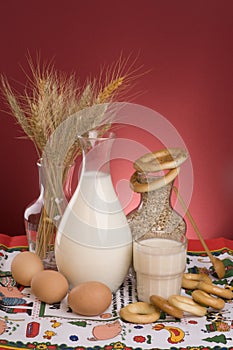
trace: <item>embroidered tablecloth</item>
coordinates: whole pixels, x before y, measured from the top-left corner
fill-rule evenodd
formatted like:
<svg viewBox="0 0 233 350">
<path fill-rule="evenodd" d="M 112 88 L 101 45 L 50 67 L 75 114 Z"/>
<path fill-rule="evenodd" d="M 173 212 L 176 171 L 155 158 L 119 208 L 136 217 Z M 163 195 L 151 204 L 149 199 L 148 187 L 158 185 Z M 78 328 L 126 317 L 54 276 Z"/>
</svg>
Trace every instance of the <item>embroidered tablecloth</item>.
<svg viewBox="0 0 233 350">
<path fill-rule="evenodd" d="M 137 301 L 134 275 L 130 273 L 121 287 L 113 296 L 112 303 L 108 310 L 98 317 L 90 318 L 76 315 L 68 308 L 66 298 L 60 303 L 48 305 L 36 299 L 31 293 L 30 288 L 25 288 L 16 284 L 11 275 L 10 269 L 12 258 L 22 250 L 28 250 L 26 237 L 22 236 L 11 237 L 0 234 L 0 349 L 14 349 L 93 350 L 110 350 L 115 349 L 134 350 L 147 349 L 216 350 L 233 349 L 233 301 L 227 301 L 223 310 L 219 311 L 209 308 L 206 317 L 196 317 L 186 314 L 181 320 L 177 320 L 163 313 L 157 322 L 145 325 L 127 323 L 121 320 L 118 313 L 121 307 L 129 303 Z M 199 241 L 189 240 L 186 271 L 194 273 L 201 272 L 210 273 L 214 283 L 219 286 L 233 289 L 233 241 L 220 238 L 206 241 L 214 255 L 222 259 L 226 268 L 226 275 L 221 281 L 215 276 L 212 266 Z M 188 295 L 190 291 L 182 290 L 182 295 Z"/>
</svg>

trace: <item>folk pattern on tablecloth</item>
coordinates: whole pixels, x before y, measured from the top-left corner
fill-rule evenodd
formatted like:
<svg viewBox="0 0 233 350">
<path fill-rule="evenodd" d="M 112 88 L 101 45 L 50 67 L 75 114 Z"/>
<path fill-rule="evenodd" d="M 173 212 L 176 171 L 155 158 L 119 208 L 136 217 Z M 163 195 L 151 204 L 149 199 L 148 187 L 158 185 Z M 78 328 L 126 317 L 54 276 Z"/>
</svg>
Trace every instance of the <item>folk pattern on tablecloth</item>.
<svg viewBox="0 0 233 350">
<path fill-rule="evenodd" d="M 29 288 L 24 288 L 16 284 L 11 275 L 10 270 L 11 262 L 15 255 L 19 253 L 20 248 L 8 249 L 3 246 L 0 249 L 0 349 L 14 349 L 87 350 L 103 350 L 122 349 L 128 350 L 153 349 L 210 350 L 233 349 L 233 301 L 227 301 L 223 310 L 219 311 L 210 308 L 206 317 L 196 317 L 186 314 L 181 320 L 177 320 L 163 313 L 157 322 L 147 325 L 137 325 L 125 322 L 120 319 L 118 313 L 120 308 L 131 302 L 137 301 L 137 297 L 135 285 L 135 277 L 131 269 L 124 283 L 113 297 L 112 303 L 108 310 L 98 317 L 90 318 L 76 315 L 68 308 L 66 298 L 60 303 L 49 305 L 42 303 L 32 295 Z M 214 274 L 208 258 L 205 253 L 188 252 L 186 272 L 210 272 L 214 283 L 223 287 L 227 286 L 233 289 L 233 251 L 223 247 L 213 253 L 223 259 L 227 270 L 226 277 L 220 281 Z M 182 290 L 182 294 L 188 295 L 189 291 Z"/>
</svg>

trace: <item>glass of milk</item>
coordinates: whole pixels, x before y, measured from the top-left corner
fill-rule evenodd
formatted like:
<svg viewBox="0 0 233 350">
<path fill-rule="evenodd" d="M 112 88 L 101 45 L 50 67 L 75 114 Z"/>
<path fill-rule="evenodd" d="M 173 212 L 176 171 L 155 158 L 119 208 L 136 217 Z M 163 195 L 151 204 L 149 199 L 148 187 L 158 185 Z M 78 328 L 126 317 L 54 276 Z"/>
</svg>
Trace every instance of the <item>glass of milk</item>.
<svg viewBox="0 0 233 350">
<path fill-rule="evenodd" d="M 180 294 L 182 278 L 186 265 L 187 241 L 185 234 L 176 235 L 174 238 L 172 235 L 163 235 L 156 233 L 149 233 L 133 241 L 133 263 L 136 274 L 138 300 L 148 302 L 151 295 L 157 295 L 166 299 L 171 295 L 176 294 Z"/>
</svg>

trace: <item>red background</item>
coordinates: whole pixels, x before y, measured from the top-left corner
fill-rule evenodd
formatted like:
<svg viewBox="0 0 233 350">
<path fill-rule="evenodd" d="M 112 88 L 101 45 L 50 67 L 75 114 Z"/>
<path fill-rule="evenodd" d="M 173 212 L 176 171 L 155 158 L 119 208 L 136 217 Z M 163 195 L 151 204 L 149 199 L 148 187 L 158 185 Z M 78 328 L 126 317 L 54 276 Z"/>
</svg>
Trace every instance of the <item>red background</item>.
<svg viewBox="0 0 233 350">
<path fill-rule="evenodd" d="M 56 68 L 69 72 L 76 71 L 82 81 L 89 75 L 95 76 L 103 64 L 110 64 L 118 58 L 122 51 L 125 56 L 131 54 L 139 57 L 138 63 L 143 64 L 145 70 L 152 69 L 149 73 L 140 78 L 136 90 L 145 92 L 135 98 L 133 102 L 149 107 L 166 117 L 180 133 L 187 146 L 192 160 L 194 173 L 194 186 L 190 209 L 204 236 L 210 238 L 221 236 L 232 238 L 233 224 L 233 146 L 232 142 L 233 94 L 233 2 L 229 0 L 188 0 L 105 1 L 78 0 L 54 1 L 9 1 L 0 1 L 0 73 L 24 83 L 25 77 L 19 65 L 25 66 L 27 51 L 33 55 L 39 50 L 43 59 L 54 59 Z M 23 212 L 27 204 L 38 195 L 38 185 L 37 170 L 35 164 L 37 157 L 33 144 L 26 140 L 19 140 L 21 130 L 12 117 L 1 111 L 0 146 L 1 165 L 0 186 L 1 203 L 0 208 L 0 232 L 13 235 L 24 234 L 23 219 Z M 192 228 L 188 225 L 188 237 L 196 238 Z M 5 107 L 1 101 L 1 110 Z"/>
</svg>

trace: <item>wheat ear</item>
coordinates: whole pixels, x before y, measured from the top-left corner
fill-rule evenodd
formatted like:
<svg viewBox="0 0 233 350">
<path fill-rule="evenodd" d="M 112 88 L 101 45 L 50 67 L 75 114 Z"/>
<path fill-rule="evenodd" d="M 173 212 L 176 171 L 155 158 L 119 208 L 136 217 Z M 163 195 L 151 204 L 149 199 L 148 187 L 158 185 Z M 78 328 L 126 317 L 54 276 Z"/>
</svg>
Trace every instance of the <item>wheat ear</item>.
<svg viewBox="0 0 233 350">
<path fill-rule="evenodd" d="M 111 82 L 101 91 L 97 97 L 97 101 L 98 103 L 102 103 L 109 100 L 113 95 L 116 90 L 123 84 L 124 78 L 125 77 L 119 77 Z"/>
</svg>

